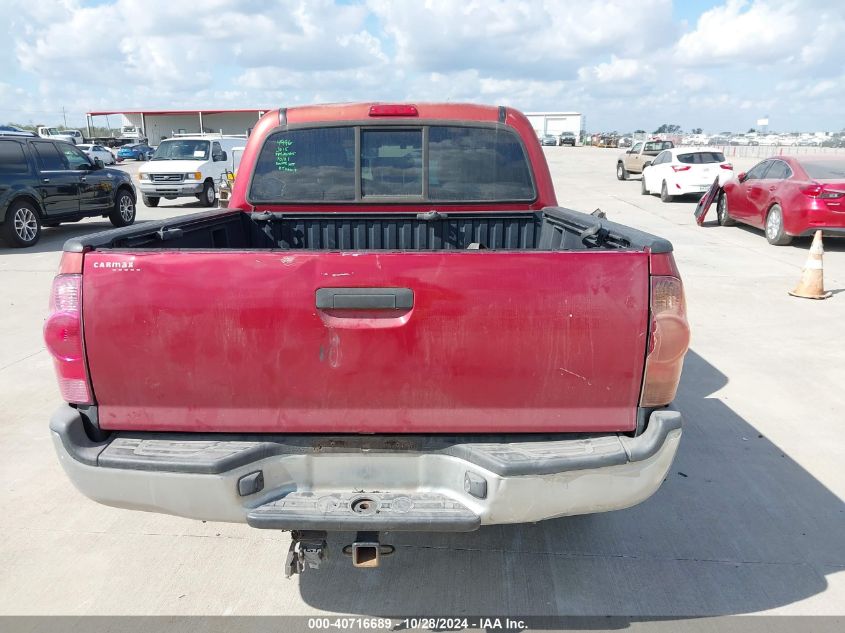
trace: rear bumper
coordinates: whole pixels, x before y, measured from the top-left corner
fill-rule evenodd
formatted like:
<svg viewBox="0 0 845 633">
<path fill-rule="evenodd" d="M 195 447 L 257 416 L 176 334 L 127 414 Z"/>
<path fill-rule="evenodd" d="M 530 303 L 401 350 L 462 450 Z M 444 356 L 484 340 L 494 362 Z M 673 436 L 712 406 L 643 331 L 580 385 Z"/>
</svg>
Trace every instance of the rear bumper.
<svg viewBox="0 0 845 633">
<path fill-rule="evenodd" d="M 804 230 L 799 233 L 799 236 L 804 237 L 813 236 L 817 230 L 822 230 L 824 237 L 845 237 L 845 226 L 841 227 L 814 226 Z"/>
<path fill-rule="evenodd" d="M 782 205 L 787 212 L 784 213 L 784 227 L 787 234 L 794 236 L 812 236 L 816 230 L 822 230 L 825 236 L 845 236 L 845 206 L 838 199 L 827 202 L 820 199 L 809 198 L 801 201 L 804 205 L 794 204 L 787 206 L 786 201 Z"/>
<path fill-rule="evenodd" d="M 644 433 L 635 438 L 618 435 L 498 436 L 253 436 L 144 433 L 115 433 L 102 443 L 89 440 L 77 410 L 65 405 L 50 420 L 51 434 L 60 462 L 75 486 L 92 500 L 115 507 L 171 514 L 197 519 L 245 523 L 263 528 L 337 530 L 472 531 L 481 525 L 532 522 L 557 517 L 622 509 L 644 501 L 658 489 L 673 461 L 681 436 L 682 418 L 676 410 L 653 411 Z M 377 510 L 369 514 L 354 513 L 351 507 L 364 496 Z"/>
</svg>

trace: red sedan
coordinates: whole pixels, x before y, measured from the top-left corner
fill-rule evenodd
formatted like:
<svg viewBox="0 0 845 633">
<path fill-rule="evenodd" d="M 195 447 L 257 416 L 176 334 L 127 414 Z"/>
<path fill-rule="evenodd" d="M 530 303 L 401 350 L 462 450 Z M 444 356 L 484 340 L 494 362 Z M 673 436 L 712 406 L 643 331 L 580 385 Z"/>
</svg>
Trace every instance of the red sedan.
<svg viewBox="0 0 845 633">
<path fill-rule="evenodd" d="M 845 156 L 820 156 L 801 157 L 777 156 L 762 161 L 745 173 L 741 173 L 724 184 L 717 206 L 718 221 L 724 227 L 739 222 L 763 229 L 769 243 L 776 245 L 788 245 L 794 236 L 808 236 L 822 228 L 825 235 L 845 236 Z"/>
</svg>

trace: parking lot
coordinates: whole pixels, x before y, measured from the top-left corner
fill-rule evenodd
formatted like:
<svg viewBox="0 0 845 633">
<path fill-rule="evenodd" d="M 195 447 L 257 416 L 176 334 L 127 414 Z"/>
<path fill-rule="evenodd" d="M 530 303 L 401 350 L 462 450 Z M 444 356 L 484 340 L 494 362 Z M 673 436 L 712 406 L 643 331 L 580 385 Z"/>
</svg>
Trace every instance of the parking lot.
<svg viewBox="0 0 845 633">
<path fill-rule="evenodd" d="M 0 463 L 0 569 L 0 614 L 362 614 L 625 615 L 647 617 L 774 612 L 784 614 L 845 614 L 845 445 L 842 441 L 845 380 L 840 331 L 845 318 L 845 240 L 825 240 L 825 285 L 835 296 L 819 302 L 790 297 L 807 256 L 810 239 L 797 239 L 788 247 L 770 247 L 760 230 L 716 226 L 714 207 L 704 228 L 693 222 L 694 199 L 663 204 L 657 196 L 641 196 L 639 178 L 619 182 L 615 175 L 616 149 L 546 147 L 560 205 L 586 211 L 601 208 L 613 220 L 671 239 L 685 286 L 693 337 L 676 403 L 686 420 L 679 454 L 659 493 L 638 507 L 612 513 L 559 519 L 534 525 L 496 526 L 465 534 L 387 534 L 383 540 L 398 548 L 376 571 L 355 570 L 339 551 L 352 535 L 334 535 L 329 565 L 290 581 L 284 578 L 283 564 L 289 541 L 288 534 L 108 508 L 89 501 L 72 487 L 55 458 L 46 423 L 60 401 L 50 358 L 40 338 L 49 289 L 66 238 L 111 227 L 105 219 L 92 219 L 44 231 L 41 241 L 32 249 L 0 249 L 0 286 L 4 290 L 0 318 L 0 443 L 6 452 Z M 138 222 L 203 210 L 199 202 L 164 201 L 154 210 L 139 204 Z M 757 158 L 735 158 L 735 170 L 749 168 Z M 134 173 L 137 162 L 120 167 Z"/>
</svg>

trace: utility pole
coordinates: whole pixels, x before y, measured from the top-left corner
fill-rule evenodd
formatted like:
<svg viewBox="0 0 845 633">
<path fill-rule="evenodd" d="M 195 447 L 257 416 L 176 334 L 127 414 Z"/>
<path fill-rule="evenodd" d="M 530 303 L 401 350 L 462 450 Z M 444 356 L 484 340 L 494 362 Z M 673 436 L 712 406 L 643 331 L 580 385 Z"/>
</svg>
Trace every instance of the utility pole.
<svg viewBox="0 0 845 633">
<path fill-rule="evenodd" d="M 64 127 L 67 128 L 67 122 L 65 108 L 63 105 L 62 110 L 63 117 L 64 123 Z"/>
</svg>

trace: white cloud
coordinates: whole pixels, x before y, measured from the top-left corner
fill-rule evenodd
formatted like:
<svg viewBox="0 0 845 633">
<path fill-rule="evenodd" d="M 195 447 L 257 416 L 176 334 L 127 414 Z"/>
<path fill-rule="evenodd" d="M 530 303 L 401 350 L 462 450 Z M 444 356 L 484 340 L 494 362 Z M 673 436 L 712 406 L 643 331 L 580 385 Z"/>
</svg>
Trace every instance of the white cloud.
<svg viewBox="0 0 845 633">
<path fill-rule="evenodd" d="M 671 0 L 443 0 L 419 2 L 380 0 L 209 0 L 200 6 L 173 0 L 108 0 L 89 6 L 88 0 L 0 0 L 0 13 L 8 22 L 0 25 L 0 58 L 14 61 L 0 65 L 0 118 L 43 119 L 42 112 L 73 111 L 80 122 L 85 110 L 139 107 L 256 107 L 324 101 L 391 100 L 471 101 L 508 104 L 527 110 L 582 110 L 593 128 L 648 129 L 667 121 L 705 128 L 709 119 L 720 128 L 736 117 L 770 112 L 773 120 L 830 121 L 831 127 L 841 127 L 842 43 L 845 39 L 845 3 L 822 0 L 727 0 L 688 22 L 674 20 Z"/>
<path fill-rule="evenodd" d="M 663 43 L 672 42 L 674 30 L 669 0 L 587 0 L 577 3 L 549 0 L 538 2 L 516 2 L 505 0 L 454 0 L 434 2 L 393 2 L 389 0 L 370 0 L 369 6 L 380 19 L 386 32 L 396 44 L 396 62 L 425 71 L 445 72 L 474 69 L 486 74 L 510 78 L 529 76 L 551 80 L 573 78 L 581 60 L 586 56 L 609 54 L 639 55 Z"/>
<path fill-rule="evenodd" d="M 655 75 L 654 69 L 648 64 L 640 60 L 619 58 L 613 55 L 610 62 L 606 62 L 590 67 L 579 68 L 578 76 L 583 81 L 596 81 L 600 83 L 615 83 L 635 81 L 639 82 L 652 79 Z"/>
<path fill-rule="evenodd" d="M 755 0 L 728 0 L 725 4 L 708 10 L 701 15 L 694 30 L 682 36 L 675 47 L 674 55 L 682 65 L 709 66 L 728 65 L 748 67 L 772 65 L 783 62 L 798 65 L 823 62 L 834 47 L 841 52 L 842 37 L 845 33 L 844 5 L 840 3 Z"/>
</svg>

